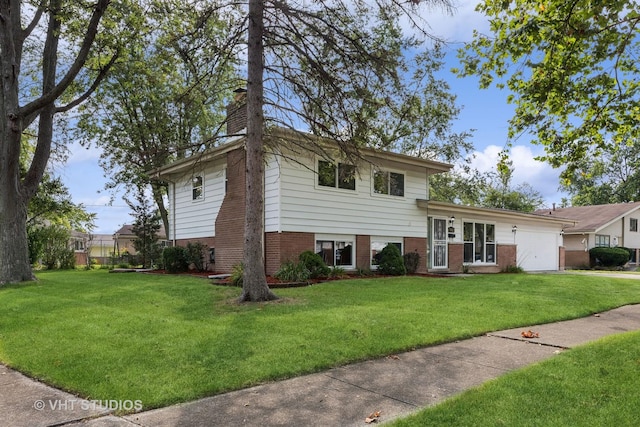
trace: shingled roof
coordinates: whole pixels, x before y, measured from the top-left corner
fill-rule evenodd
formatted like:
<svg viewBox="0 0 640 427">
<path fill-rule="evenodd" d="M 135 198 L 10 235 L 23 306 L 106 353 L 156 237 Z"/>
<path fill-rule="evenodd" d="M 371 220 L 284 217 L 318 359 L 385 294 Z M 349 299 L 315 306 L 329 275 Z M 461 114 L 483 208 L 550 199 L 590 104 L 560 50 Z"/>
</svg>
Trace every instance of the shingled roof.
<svg viewBox="0 0 640 427">
<path fill-rule="evenodd" d="M 600 205 L 582 206 L 538 210 L 534 213 L 549 215 L 555 217 L 569 218 L 578 221 L 575 227 L 566 228 L 564 232 L 573 233 L 596 232 L 613 222 L 632 213 L 640 208 L 640 202 L 633 202 L 631 203 L 624 203 Z"/>
</svg>

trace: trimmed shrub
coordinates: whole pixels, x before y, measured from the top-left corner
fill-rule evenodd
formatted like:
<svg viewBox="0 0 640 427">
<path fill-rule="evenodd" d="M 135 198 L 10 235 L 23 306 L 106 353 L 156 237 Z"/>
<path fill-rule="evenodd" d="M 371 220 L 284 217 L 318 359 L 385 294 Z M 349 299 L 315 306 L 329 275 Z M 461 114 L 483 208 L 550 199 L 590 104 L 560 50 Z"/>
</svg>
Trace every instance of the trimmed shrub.
<svg viewBox="0 0 640 427">
<path fill-rule="evenodd" d="M 188 267 L 186 252 L 185 248 L 180 246 L 173 247 L 168 247 L 164 249 L 162 256 L 164 265 L 167 272 L 175 274 L 187 271 Z"/>
<path fill-rule="evenodd" d="M 405 268 L 407 274 L 415 274 L 419 266 L 420 256 L 418 252 L 410 252 L 403 255 L 403 259 Z"/>
<path fill-rule="evenodd" d="M 299 256 L 299 261 L 309 273 L 309 278 L 313 278 L 326 277 L 330 274 L 331 270 L 326 264 L 320 255 L 315 253 L 311 251 L 303 251 Z"/>
<path fill-rule="evenodd" d="M 205 257 L 205 251 L 208 249 L 207 245 L 201 242 L 189 242 L 186 246 L 185 253 L 187 265 L 189 266 L 193 265 L 195 270 L 200 271 L 204 271 L 205 267 L 204 263 Z"/>
<path fill-rule="evenodd" d="M 630 260 L 630 254 L 628 250 L 624 248 L 614 247 L 616 248 L 599 247 L 590 249 L 589 251 L 592 264 L 607 267 L 623 266 Z"/>
<path fill-rule="evenodd" d="M 396 245 L 392 244 L 387 244 L 380 253 L 380 261 L 378 265 L 378 271 L 380 274 L 393 275 L 402 275 L 406 274 L 406 270 L 403 257 Z"/>
</svg>

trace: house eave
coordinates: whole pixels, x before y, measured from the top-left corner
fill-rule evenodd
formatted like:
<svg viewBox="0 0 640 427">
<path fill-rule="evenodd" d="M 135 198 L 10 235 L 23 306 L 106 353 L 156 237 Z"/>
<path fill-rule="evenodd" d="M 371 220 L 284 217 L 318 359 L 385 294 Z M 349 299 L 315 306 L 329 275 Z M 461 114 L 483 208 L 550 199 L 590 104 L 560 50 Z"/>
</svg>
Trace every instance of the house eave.
<svg viewBox="0 0 640 427">
<path fill-rule="evenodd" d="M 155 179 L 162 180 L 171 181 L 170 176 L 183 173 L 187 170 L 194 168 L 198 164 L 202 164 L 210 162 L 219 158 L 231 151 L 235 150 L 244 146 L 246 139 L 245 135 L 231 137 L 231 140 L 222 145 L 207 150 L 200 154 L 185 158 L 149 172 L 150 176 Z"/>
<path fill-rule="evenodd" d="M 510 219 L 520 219 L 534 221 L 541 221 L 547 223 L 553 223 L 564 226 L 575 226 L 576 221 L 568 218 L 563 218 L 555 216 L 549 216 L 502 209 L 489 208 L 461 205 L 445 202 L 435 201 L 423 199 L 417 199 L 417 203 L 418 207 L 428 209 L 435 209 L 448 211 L 452 214 L 465 214 L 488 215 L 499 218 Z"/>
</svg>

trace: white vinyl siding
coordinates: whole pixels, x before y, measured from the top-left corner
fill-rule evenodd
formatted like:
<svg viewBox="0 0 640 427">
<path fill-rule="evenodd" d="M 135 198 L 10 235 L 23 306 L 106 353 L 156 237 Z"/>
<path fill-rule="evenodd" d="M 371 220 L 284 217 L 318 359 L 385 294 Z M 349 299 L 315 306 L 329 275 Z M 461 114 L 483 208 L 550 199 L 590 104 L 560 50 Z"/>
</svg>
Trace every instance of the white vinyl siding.
<svg viewBox="0 0 640 427">
<path fill-rule="evenodd" d="M 175 206 L 172 206 L 174 214 L 170 213 L 170 219 L 175 219 L 174 232 L 171 233 L 171 237 L 177 239 L 203 238 L 215 235 L 215 221 L 225 194 L 226 164 L 222 159 L 211 164 L 203 171 L 196 171 L 192 174 L 186 174 L 175 179 L 175 184 L 171 186 L 175 191 L 175 198 L 169 194 L 170 203 L 175 200 Z M 204 197 L 196 202 L 193 199 L 193 180 L 194 176 L 202 176 Z"/>
<path fill-rule="evenodd" d="M 333 188 L 318 188 L 315 170 L 315 159 L 306 159 L 304 165 L 280 160 L 279 190 L 277 194 L 281 208 L 279 220 L 281 231 L 375 235 L 384 236 L 427 237 L 427 219 L 423 210 L 417 207 L 416 199 L 424 199 L 427 194 L 427 172 L 422 168 L 414 168 L 405 171 L 404 184 L 404 197 L 382 197 L 374 194 L 372 183 L 372 173 L 370 164 L 361 165 L 356 176 L 355 190 L 344 190 Z M 267 221 L 268 226 L 267 231 L 275 231 L 276 222 L 268 216 Z M 275 202 L 275 194 L 266 201 L 267 206 Z M 399 165 L 390 165 L 389 170 L 400 170 Z M 271 185 L 269 178 L 266 185 Z"/>
<path fill-rule="evenodd" d="M 282 164 L 282 160 L 270 156 L 267 160 L 267 164 L 265 168 L 265 179 L 264 183 L 265 199 L 265 232 L 282 232 L 280 220 L 281 188 L 280 183 L 281 183 L 279 166 Z"/>
</svg>

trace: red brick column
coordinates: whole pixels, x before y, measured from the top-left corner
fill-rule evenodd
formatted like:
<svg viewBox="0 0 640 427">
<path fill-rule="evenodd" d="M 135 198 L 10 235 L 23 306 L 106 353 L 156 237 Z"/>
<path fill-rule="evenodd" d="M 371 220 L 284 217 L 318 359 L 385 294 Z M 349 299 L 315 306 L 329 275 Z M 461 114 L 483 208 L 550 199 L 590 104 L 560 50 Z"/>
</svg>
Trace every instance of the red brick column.
<svg viewBox="0 0 640 427">
<path fill-rule="evenodd" d="M 497 244 L 497 263 L 498 271 L 502 271 L 509 266 L 517 266 L 517 245 L 513 244 Z"/>
<path fill-rule="evenodd" d="M 427 249 L 427 238 L 404 237 L 404 253 L 416 252 L 420 255 L 420 259 L 418 268 L 416 272 L 422 274 L 427 273 L 428 258 Z"/>
<path fill-rule="evenodd" d="M 454 273 L 462 273 L 464 270 L 463 266 L 464 260 L 464 243 L 448 243 L 448 268 L 449 272 Z"/>
<path fill-rule="evenodd" d="M 356 264 L 356 268 L 366 270 L 370 270 L 371 260 L 371 240 L 369 235 L 356 235 L 356 252 L 355 256 Z"/>
</svg>

